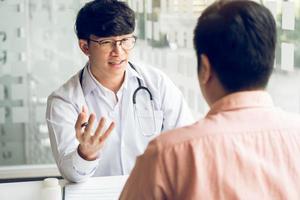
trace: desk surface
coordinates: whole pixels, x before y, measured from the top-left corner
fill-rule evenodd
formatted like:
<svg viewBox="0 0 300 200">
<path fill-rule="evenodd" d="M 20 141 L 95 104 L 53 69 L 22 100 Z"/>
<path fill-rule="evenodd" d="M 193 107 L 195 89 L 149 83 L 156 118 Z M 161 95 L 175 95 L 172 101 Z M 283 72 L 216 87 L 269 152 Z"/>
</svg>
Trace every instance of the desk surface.
<svg viewBox="0 0 300 200">
<path fill-rule="evenodd" d="M 27 182 L 5 183 L 1 183 L 0 186 L 0 200 L 40 200 L 41 190 L 43 185 L 43 181 L 29 181 Z M 77 185 L 81 187 L 80 188 L 84 187 L 88 187 L 92 184 L 94 189 L 98 186 L 97 185 L 100 187 L 106 184 L 113 184 L 114 182 L 118 184 L 116 181 L 121 182 L 118 180 L 121 180 L 124 184 L 128 176 L 113 176 L 111 177 L 96 177 L 90 178 L 88 182 L 83 184 L 81 183 Z M 68 183 L 66 180 L 59 180 L 59 184 L 60 184 L 62 188 Z M 74 184 L 72 184 L 73 188 Z"/>
</svg>

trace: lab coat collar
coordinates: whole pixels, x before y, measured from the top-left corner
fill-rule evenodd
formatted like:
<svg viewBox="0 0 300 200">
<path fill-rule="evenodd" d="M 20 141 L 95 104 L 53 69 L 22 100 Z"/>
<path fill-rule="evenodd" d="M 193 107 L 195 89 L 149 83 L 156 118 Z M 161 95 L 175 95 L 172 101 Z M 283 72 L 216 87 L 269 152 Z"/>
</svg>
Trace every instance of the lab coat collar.
<svg viewBox="0 0 300 200">
<path fill-rule="evenodd" d="M 133 78 L 134 77 L 134 78 L 139 78 L 140 80 L 144 81 L 141 75 L 140 75 L 141 73 L 139 71 L 138 67 L 135 65 L 132 64 L 130 61 L 130 64 L 128 62 L 127 70 L 129 75 L 129 78 Z M 130 66 L 130 64 L 132 65 L 133 67 Z M 133 68 L 134 67 L 134 69 Z"/>
</svg>

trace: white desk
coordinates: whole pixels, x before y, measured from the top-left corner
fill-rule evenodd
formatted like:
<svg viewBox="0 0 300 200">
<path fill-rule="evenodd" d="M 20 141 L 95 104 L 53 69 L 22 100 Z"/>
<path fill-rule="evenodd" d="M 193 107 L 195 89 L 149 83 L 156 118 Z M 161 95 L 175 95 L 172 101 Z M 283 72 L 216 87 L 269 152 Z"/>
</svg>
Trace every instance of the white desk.
<svg viewBox="0 0 300 200">
<path fill-rule="evenodd" d="M 0 200 L 40 200 L 40 196 L 43 183 L 43 181 L 31 181 L 27 182 L 7 183 L 0 183 Z M 109 186 L 115 185 L 117 185 L 113 187 L 118 187 L 122 188 L 126 181 L 128 176 L 113 176 L 109 177 L 96 177 L 90 178 L 88 182 L 79 184 L 72 184 L 71 188 L 74 194 L 70 195 L 72 196 L 76 195 L 74 199 L 82 199 L 80 195 L 85 196 L 84 200 L 88 200 L 88 192 L 90 191 L 96 193 L 102 192 L 106 190 L 109 192 L 111 188 Z M 61 179 L 59 182 L 62 188 L 67 184 L 67 181 Z M 98 198 L 99 200 L 102 198 Z"/>
</svg>

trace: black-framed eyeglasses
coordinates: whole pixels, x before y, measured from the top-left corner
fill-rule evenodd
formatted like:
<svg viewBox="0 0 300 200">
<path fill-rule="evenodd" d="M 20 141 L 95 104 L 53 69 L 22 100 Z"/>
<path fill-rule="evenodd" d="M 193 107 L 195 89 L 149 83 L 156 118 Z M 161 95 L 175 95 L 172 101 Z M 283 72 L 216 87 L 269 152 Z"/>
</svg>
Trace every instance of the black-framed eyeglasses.
<svg viewBox="0 0 300 200">
<path fill-rule="evenodd" d="M 107 39 L 99 40 L 87 39 L 90 41 L 98 43 L 102 49 L 106 51 L 110 51 L 114 49 L 118 43 L 124 50 L 130 50 L 134 47 L 137 37 L 135 36 L 130 36 L 132 37 L 127 37 L 120 40 Z"/>
</svg>

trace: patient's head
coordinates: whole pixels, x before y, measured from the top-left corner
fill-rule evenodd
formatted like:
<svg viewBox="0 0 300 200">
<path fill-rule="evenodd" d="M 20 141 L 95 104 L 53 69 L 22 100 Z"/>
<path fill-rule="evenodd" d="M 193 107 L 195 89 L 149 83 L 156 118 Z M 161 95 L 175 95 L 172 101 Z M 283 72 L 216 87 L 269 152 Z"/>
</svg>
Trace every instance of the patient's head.
<svg viewBox="0 0 300 200">
<path fill-rule="evenodd" d="M 205 65 L 209 64 L 210 68 L 209 73 L 213 74 L 222 87 L 226 94 L 239 91 L 263 89 L 267 86 L 268 81 L 273 69 L 276 41 L 276 26 L 275 21 L 271 13 L 268 9 L 261 5 L 251 1 L 239 0 L 237 1 L 219 1 L 206 8 L 199 18 L 194 31 L 194 45 L 197 55 L 199 79 L 201 79 L 201 72 L 206 73 L 207 69 L 202 69 Z M 203 77 L 208 79 L 203 81 L 204 85 L 208 81 L 210 77 Z"/>
</svg>

